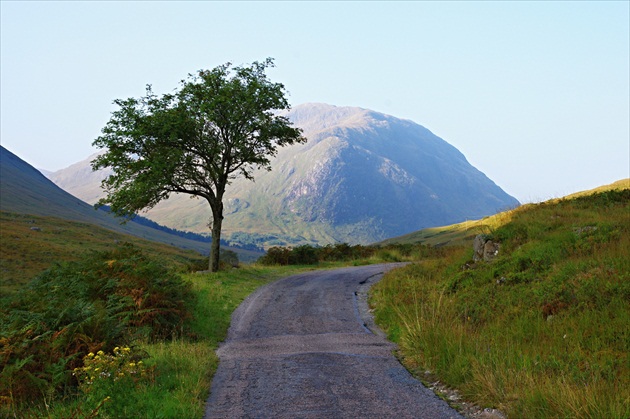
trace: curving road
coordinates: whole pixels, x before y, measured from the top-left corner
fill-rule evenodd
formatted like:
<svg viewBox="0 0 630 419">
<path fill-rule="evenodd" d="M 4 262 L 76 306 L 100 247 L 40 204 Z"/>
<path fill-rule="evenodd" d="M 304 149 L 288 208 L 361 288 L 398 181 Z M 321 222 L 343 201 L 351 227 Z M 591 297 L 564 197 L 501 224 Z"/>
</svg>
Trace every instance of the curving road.
<svg viewBox="0 0 630 419">
<path fill-rule="evenodd" d="M 220 362 L 206 407 L 205 418 L 462 418 L 459 414 L 413 378 L 392 355 L 395 346 L 386 340 L 371 322 L 364 296 L 370 284 L 380 279 L 383 273 L 398 265 L 389 264 L 347 268 L 330 271 L 318 271 L 292 276 L 261 288 L 245 300 L 234 313 L 228 337 L 218 351 Z"/>
</svg>

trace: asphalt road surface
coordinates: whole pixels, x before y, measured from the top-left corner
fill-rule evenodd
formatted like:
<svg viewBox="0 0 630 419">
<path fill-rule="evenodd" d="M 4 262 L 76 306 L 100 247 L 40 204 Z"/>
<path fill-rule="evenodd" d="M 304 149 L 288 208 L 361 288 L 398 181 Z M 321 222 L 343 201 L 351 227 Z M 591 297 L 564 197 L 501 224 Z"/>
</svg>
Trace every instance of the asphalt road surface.
<svg viewBox="0 0 630 419">
<path fill-rule="evenodd" d="M 347 268 L 330 271 L 317 271 L 293 276 L 262 287 L 244 301 L 234 313 L 228 337 L 218 350 L 220 362 L 206 407 L 206 418 L 462 418 L 459 414 L 413 378 L 392 355 L 395 346 L 386 340 L 370 319 L 364 297 L 370 284 L 378 280 L 385 271 L 394 268 L 396 263 Z"/>
</svg>

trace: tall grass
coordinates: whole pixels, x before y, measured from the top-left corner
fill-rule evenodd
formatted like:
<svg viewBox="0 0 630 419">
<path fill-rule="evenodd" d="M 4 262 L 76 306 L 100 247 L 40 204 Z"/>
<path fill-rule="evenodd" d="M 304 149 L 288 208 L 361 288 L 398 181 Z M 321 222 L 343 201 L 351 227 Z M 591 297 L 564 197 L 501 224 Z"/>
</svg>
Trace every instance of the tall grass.
<svg viewBox="0 0 630 419">
<path fill-rule="evenodd" d="M 444 256 L 392 272 L 373 288 L 372 302 L 376 307 L 377 320 L 399 344 L 402 359 L 409 369 L 423 376 L 427 370 L 446 385 L 459 389 L 462 396 L 482 406 L 499 408 L 514 417 L 630 418 L 630 231 L 629 214 L 630 190 L 625 190 L 535 205 L 513 212 L 511 221 L 494 231 L 494 237 L 502 242 L 500 256 L 492 263 L 470 264 L 472 250 L 467 248 L 450 249 Z"/>
</svg>

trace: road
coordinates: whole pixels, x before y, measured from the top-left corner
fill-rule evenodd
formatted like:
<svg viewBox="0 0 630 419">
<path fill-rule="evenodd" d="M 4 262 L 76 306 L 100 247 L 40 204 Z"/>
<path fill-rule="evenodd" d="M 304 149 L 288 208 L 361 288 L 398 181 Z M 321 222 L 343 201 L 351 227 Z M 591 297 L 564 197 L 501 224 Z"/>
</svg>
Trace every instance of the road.
<svg viewBox="0 0 630 419">
<path fill-rule="evenodd" d="M 247 298 L 234 313 L 228 337 L 218 350 L 220 362 L 206 407 L 205 418 L 462 418 L 459 414 L 410 375 L 393 356 L 394 345 L 387 341 L 371 320 L 364 297 L 370 285 L 397 264 L 388 264 L 346 268 L 329 271 L 317 271 L 296 275 L 264 286 Z"/>
</svg>

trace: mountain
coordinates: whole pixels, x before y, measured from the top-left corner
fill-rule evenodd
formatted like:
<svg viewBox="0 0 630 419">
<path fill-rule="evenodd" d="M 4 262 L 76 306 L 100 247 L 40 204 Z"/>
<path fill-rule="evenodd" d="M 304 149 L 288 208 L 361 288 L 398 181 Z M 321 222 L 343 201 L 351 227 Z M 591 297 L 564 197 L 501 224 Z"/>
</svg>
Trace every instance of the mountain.
<svg viewBox="0 0 630 419">
<path fill-rule="evenodd" d="M 423 127 L 411 121 L 356 107 L 339 107 L 323 104 L 304 104 L 284 113 L 296 126 L 303 129 L 308 142 L 280 149 L 272 164 L 272 172 L 260 171 L 254 174 L 255 182 L 237 178 L 227 189 L 225 203 L 224 238 L 235 243 L 254 243 L 268 246 L 305 243 L 318 244 L 341 242 L 366 244 L 433 226 L 450 224 L 493 214 L 502 209 L 518 206 L 518 202 L 470 164 L 461 152 Z M 184 196 L 173 196 L 147 213 L 147 217 L 170 227 L 198 232 L 206 232 L 210 212 L 207 203 Z M 99 190 L 100 181 L 106 173 L 86 173 L 91 158 L 50 175 L 51 179 L 61 187 L 89 202 L 94 202 L 103 194 Z"/>
<path fill-rule="evenodd" d="M 182 237 L 160 229 L 160 226 L 152 225 L 146 226 L 152 222 L 140 219 L 121 224 L 119 219 L 103 211 L 97 211 L 92 206 L 73 196 L 57 186 L 40 172 L 5 148 L 0 146 L 0 211 L 21 214 L 28 214 L 42 216 L 49 216 L 92 224 L 114 231 L 154 241 L 173 245 L 181 248 L 195 250 L 203 254 L 208 254 L 210 243 Z"/>
</svg>

